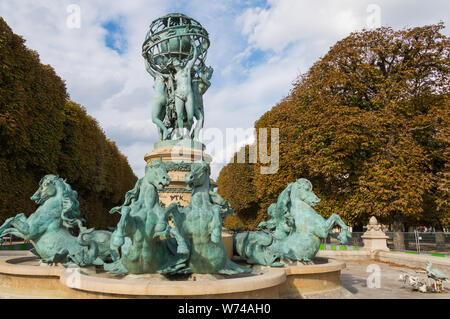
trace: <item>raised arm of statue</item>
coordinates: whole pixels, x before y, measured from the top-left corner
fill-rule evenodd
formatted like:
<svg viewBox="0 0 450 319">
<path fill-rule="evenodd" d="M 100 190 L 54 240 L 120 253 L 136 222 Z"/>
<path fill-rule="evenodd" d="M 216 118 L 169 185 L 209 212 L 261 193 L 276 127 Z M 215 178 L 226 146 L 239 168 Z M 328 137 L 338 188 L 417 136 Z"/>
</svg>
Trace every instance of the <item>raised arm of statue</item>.
<svg viewBox="0 0 450 319">
<path fill-rule="evenodd" d="M 145 59 L 145 66 L 148 73 L 154 78 L 158 77 L 162 77 L 165 81 L 166 80 L 170 77 L 169 75 L 160 73 L 155 71 L 151 66 L 149 62 Z"/>
<path fill-rule="evenodd" d="M 194 48 L 193 56 L 191 60 L 190 59 L 186 65 L 187 70 L 188 69 L 191 69 L 193 67 L 196 60 L 198 56 L 199 52 L 197 46 L 196 46 L 194 41 L 191 40 L 191 44 Z"/>
<path fill-rule="evenodd" d="M 148 73 L 154 78 L 157 76 L 156 71 L 154 71 L 151 67 L 150 63 L 146 60 L 148 59 L 144 59 L 145 63 L 145 67 Z"/>
</svg>

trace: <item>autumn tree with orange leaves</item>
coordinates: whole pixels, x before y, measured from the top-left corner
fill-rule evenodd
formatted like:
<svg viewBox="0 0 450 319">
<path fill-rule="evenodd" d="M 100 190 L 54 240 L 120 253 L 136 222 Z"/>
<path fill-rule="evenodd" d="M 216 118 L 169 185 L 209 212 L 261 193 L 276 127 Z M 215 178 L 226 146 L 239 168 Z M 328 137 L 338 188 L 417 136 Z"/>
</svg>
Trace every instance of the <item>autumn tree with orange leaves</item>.
<svg viewBox="0 0 450 319">
<path fill-rule="evenodd" d="M 309 71 L 298 78 L 290 94 L 271 110 L 264 114 L 255 124 L 256 128 L 279 128 L 280 140 L 280 167 L 277 173 L 272 175 L 261 175 L 259 171 L 260 165 L 254 164 L 253 181 L 260 210 L 264 213 L 288 183 L 302 177 L 310 179 L 316 193 L 323 201 L 315 209 L 325 217 L 337 212 L 349 224 L 360 227 L 366 224 L 370 216 L 375 215 L 382 223 L 393 224 L 398 231 L 402 225 L 431 225 L 441 228 L 449 225 L 448 197 L 449 167 L 449 38 L 442 34 L 444 24 L 440 24 L 395 31 L 388 27 L 353 33 L 335 44 L 326 55 L 314 64 Z"/>
<path fill-rule="evenodd" d="M 231 163 L 224 167 L 221 171 L 217 180 L 218 186 L 218 192 L 228 200 L 233 208 L 236 212 L 236 216 L 229 215 L 225 221 L 224 226 L 230 229 L 254 229 L 260 221 L 264 220 L 265 215 L 259 209 L 258 200 L 253 182 L 254 176 L 254 164 L 250 163 L 249 158 L 249 146 L 245 146 L 238 152 L 244 152 L 245 160 L 241 164 L 238 160 L 238 154 L 235 154 Z"/>
</svg>

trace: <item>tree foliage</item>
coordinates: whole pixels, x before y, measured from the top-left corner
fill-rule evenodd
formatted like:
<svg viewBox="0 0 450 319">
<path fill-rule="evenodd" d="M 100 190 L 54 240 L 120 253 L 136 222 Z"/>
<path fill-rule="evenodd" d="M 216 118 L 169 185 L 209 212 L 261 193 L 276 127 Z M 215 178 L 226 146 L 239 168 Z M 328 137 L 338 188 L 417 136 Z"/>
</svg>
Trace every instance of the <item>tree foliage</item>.
<svg viewBox="0 0 450 319">
<path fill-rule="evenodd" d="M 259 222 L 263 220 L 264 216 L 257 216 L 259 207 L 253 182 L 253 168 L 254 164 L 249 163 L 249 146 L 245 146 L 238 152 L 245 152 L 245 162 L 239 164 L 237 153 L 233 156 L 233 160 L 221 170 L 217 181 L 218 185 L 218 193 L 229 201 L 237 216 L 228 215 L 225 221 L 224 226 L 230 229 L 236 228 L 253 229 Z"/>
<path fill-rule="evenodd" d="M 0 175 L 0 219 L 3 220 L 20 212 L 28 214 L 36 209 L 35 204 L 29 199 L 36 190 L 40 179 L 45 175 L 52 173 L 67 179 L 68 183 L 78 191 L 81 211 L 90 226 L 103 227 L 115 225 L 107 211 L 112 207 L 120 203 L 125 192 L 132 187 L 136 179 L 126 159 L 118 150 L 114 143 L 108 140 L 95 120 L 79 105 L 68 100 L 65 84 L 56 74 L 51 66 L 41 64 L 37 53 L 26 48 L 21 37 L 14 34 L 4 20 L 0 18 Z"/>
<path fill-rule="evenodd" d="M 318 195 L 322 200 L 317 209 L 324 217 L 336 212 L 352 225 L 364 225 L 372 214 L 382 222 L 391 223 L 397 216 L 410 225 L 431 224 L 439 228 L 449 224 L 448 200 L 449 120 L 449 38 L 441 33 L 444 26 L 440 24 L 395 31 L 385 26 L 375 30 L 356 32 L 335 44 L 326 55 L 314 64 L 308 72 L 297 79 L 289 96 L 261 117 L 255 124 L 256 128 L 278 127 L 280 134 L 280 167 L 277 173 L 272 175 L 260 175 L 259 170 L 260 164 L 255 165 L 253 181 L 261 211 L 265 211 L 287 184 L 300 177 L 305 177 L 311 180 Z"/>
</svg>

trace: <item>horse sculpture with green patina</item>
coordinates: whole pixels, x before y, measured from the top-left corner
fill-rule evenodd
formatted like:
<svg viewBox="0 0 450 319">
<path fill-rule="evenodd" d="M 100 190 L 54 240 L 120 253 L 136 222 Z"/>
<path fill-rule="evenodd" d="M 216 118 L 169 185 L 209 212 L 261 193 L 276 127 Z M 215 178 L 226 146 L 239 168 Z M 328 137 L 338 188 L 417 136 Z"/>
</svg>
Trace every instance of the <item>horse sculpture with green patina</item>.
<svg viewBox="0 0 450 319">
<path fill-rule="evenodd" d="M 177 212 L 175 209 L 172 213 L 175 226 L 179 229 L 183 237 L 187 238 L 190 249 L 190 254 L 187 267 L 176 271 L 179 273 L 200 273 L 223 274 L 249 273 L 251 269 L 238 265 L 227 258 L 226 251 L 221 239 L 222 226 L 222 222 L 227 213 L 232 213 L 227 203 L 217 194 L 211 190 L 210 183 L 210 165 L 204 161 L 192 163 L 190 172 L 185 175 L 185 182 L 192 191 L 190 202 L 185 208 L 180 208 Z"/>
<path fill-rule="evenodd" d="M 184 267 L 189 251 L 184 239 L 180 234 L 177 228 L 172 228 L 168 223 L 168 218 L 171 212 L 177 209 L 177 205 L 173 204 L 165 211 L 160 205 L 158 191 L 169 185 L 170 181 L 165 164 L 161 161 L 152 161 L 145 167 L 145 176 L 138 180 L 134 188 L 126 193 L 124 204 L 110 210 L 111 214 L 118 212 L 122 216 L 112 236 L 111 244 L 113 248 L 121 248 L 121 259 L 111 264 L 105 264 L 104 268 L 109 272 L 119 274 L 129 273 L 133 274 L 152 273 L 175 273 L 179 268 Z"/>
<path fill-rule="evenodd" d="M 109 256 L 114 260 L 118 257 L 118 252 L 110 249 L 110 241 L 111 233 L 107 231 L 87 229 L 83 226 L 80 218 L 79 203 L 77 199 L 77 193 L 62 179 L 54 175 L 47 175 L 39 182 L 39 187 L 31 199 L 39 205 L 38 209 L 27 218 L 23 213 L 7 219 L 0 228 L 0 237 L 11 235 L 28 240 L 32 243 L 33 247 L 31 251 L 46 263 L 63 263 L 64 265 L 75 264 L 79 266 L 102 265 Z M 80 232 L 78 237 L 73 236 L 69 231 L 78 227 Z"/>
<path fill-rule="evenodd" d="M 346 244 L 351 235 L 347 226 L 338 215 L 333 214 L 326 220 L 312 208 L 321 201 L 312 190 L 312 185 L 309 180 L 301 178 L 294 182 L 289 184 L 279 196 L 277 202 L 269 206 L 268 213 L 271 218 L 267 221 L 259 224 L 258 229 L 263 231 L 238 233 L 234 238 L 234 247 L 238 254 L 251 264 L 258 264 L 272 266 L 283 266 L 282 261 L 298 261 L 309 264 L 320 248 L 321 239 L 325 239 L 329 235 L 339 239 L 342 244 Z M 335 223 L 341 228 L 341 232 L 337 234 L 331 231 Z"/>
</svg>

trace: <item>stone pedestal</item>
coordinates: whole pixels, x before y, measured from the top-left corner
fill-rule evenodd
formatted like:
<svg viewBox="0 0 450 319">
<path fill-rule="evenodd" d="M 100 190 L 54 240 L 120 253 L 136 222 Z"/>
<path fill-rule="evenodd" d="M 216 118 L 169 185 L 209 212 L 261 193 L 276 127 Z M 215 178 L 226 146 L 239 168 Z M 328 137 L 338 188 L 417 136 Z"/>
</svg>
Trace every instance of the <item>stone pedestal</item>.
<svg viewBox="0 0 450 319">
<path fill-rule="evenodd" d="M 378 250 L 389 251 L 389 248 L 387 246 L 387 241 L 388 237 L 381 229 L 381 225 L 379 225 L 375 217 L 373 215 L 369 221 L 369 225 L 367 226 L 367 230 L 361 237 L 364 243 L 363 250 L 375 251 Z"/>
<path fill-rule="evenodd" d="M 233 255 L 233 238 L 232 234 L 230 234 L 226 228 L 222 228 L 222 234 L 221 238 L 226 250 L 227 256 L 228 259 L 232 259 Z"/>
<path fill-rule="evenodd" d="M 159 196 L 160 200 L 166 207 L 172 203 L 180 203 L 180 205 L 184 207 L 188 205 L 191 195 L 191 191 L 186 188 L 185 179 L 185 175 L 190 171 L 192 162 L 203 160 L 209 163 L 211 162 L 212 158 L 204 152 L 205 144 L 191 140 L 180 140 L 178 141 L 172 140 L 156 142 L 153 151 L 144 156 L 145 161 L 148 163 L 152 160 L 162 160 L 166 165 L 168 170 L 168 174 L 171 179 L 170 185 L 162 191 L 159 191 Z"/>
<path fill-rule="evenodd" d="M 366 232 L 362 237 L 364 245 L 363 249 L 372 251 L 379 250 L 389 251 L 389 249 L 387 246 L 387 242 L 388 236 L 387 236 L 382 232 L 376 232 L 378 233 L 370 232 Z"/>
<path fill-rule="evenodd" d="M 304 265 L 297 262 L 289 264 L 285 264 L 284 270 L 286 271 L 286 280 L 279 288 L 279 293 L 281 298 L 323 299 L 332 298 L 352 298 L 351 293 L 346 290 L 342 285 L 341 280 L 341 270 L 345 268 L 345 263 L 332 259 L 320 258 L 314 257 L 314 265 Z"/>
</svg>

